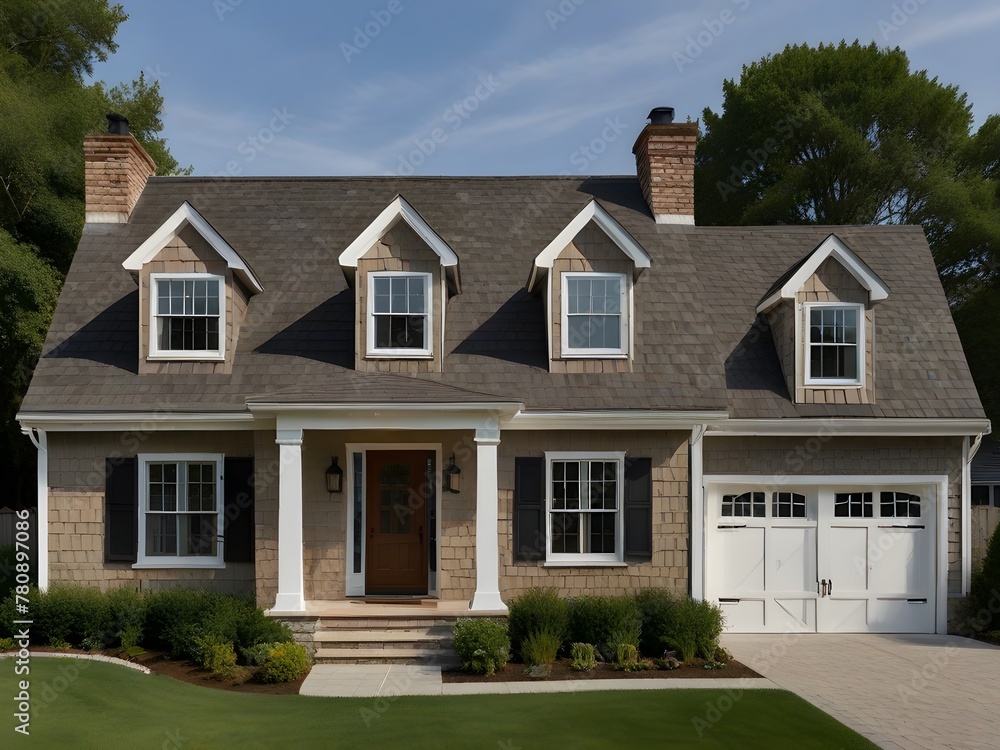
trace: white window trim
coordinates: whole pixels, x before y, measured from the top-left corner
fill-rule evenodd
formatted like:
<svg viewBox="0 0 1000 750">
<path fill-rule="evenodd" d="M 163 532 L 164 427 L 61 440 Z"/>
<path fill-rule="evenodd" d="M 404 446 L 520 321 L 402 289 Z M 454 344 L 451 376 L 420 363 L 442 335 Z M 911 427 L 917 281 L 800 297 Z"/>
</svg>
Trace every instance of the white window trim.
<svg viewBox="0 0 1000 750">
<path fill-rule="evenodd" d="M 802 359 L 804 371 L 804 386 L 811 387 L 865 388 L 866 383 L 866 360 L 867 338 L 865 305 L 858 303 L 826 302 L 809 302 L 802 304 L 802 324 L 803 328 L 802 343 Z M 854 379 L 820 378 L 812 378 L 811 373 L 811 355 L 810 326 L 811 310 L 815 308 L 853 308 L 857 310 L 858 316 L 857 348 L 858 352 L 858 378 Z"/>
<path fill-rule="evenodd" d="M 366 358 L 416 359 L 433 359 L 434 317 L 434 307 L 432 274 L 424 272 L 398 271 L 377 271 L 368 273 L 368 294 L 366 316 Z M 374 285 L 376 279 L 386 277 L 422 277 L 424 282 L 424 297 L 427 306 L 425 332 L 427 346 L 423 349 L 409 348 L 377 348 L 375 344 Z"/>
<path fill-rule="evenodd" d="M 545 505 L 546 567 L 571 567 L 575 565 L 582 567 L 598 565 L 615 566 L 619 564 L 624 565 L 624 516 L 625 452 L 545 452 L 545 459 Z M 552 484 L 552 462 L 565 460 L 579 460 L 616 461 L 618 465 L 616 528 L 615 553 L 556 553 L 552 551 L 551 515 L 553 511 Z"/>
<path fill-rule="evenodd" d="M 164 273 L 150 273 L 148 308 L 149 306 L 149 333 L 147 360 L 223 361 L 225 356 L 227 333 L 226 326 L 227 290 L 225 276 L 203 273 Z M 217 280 L 219 295 L 219 348 L 215 350 L 159 350 L 157 318 L 158 296 L 157 283 L 162 280 Z"/>
<path fill-rule="evenodd" d="M 224 569 L 224 478 L 223 474 L 224 454 L 200 453 L 155 453 L 137 455 L 138 467 L 139 510 L 137 562 L 131 567 L 134 569 Z M 217 528 L 222 539 L 217 543 L 217 554 L 213 556 L 150 556 L 146 554 L 146 527 L 145 518 L 148 511 L 148 464 L 162 462 L 216 462 L 217 517 Z"/>
<path fill-rule="evenodd" d="M 627 274 L 588 272 L 563 272 L 561 276 L 561 295 L 560 299 L 561 309 L 561 356 L 567 358 L 616 359 L 623 359 L 628 357 L 631 327 L 630 322 L 631 311 L 630 296 L 630 286 Z M 620 318 L 620 340 L 623 345 L 619 348 L 590 348 L 570 347 L 568 342 L 569 334 L 568 317 L 568 281 L 573 278 L 618 279 L 621 283 Z"/>
</svg>

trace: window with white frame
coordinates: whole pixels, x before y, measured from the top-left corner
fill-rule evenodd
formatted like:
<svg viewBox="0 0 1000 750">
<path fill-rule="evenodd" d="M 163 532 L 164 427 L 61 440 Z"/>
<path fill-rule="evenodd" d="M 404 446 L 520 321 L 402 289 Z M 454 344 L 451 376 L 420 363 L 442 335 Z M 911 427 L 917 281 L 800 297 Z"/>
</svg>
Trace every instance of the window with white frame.
<svg viewBox="0 0 1000 750">
<path fill-rule="evenodd" d="M 432 313 L 432 286 L 430 274 L 420 273 L 374 272 L 369 275 L 369 291 L 367 337 L 367 350 L 369 355 L 401 356 L 406 357 L 431 355 Z"/>
<path fill-rule="evenodd" d="M 555 562 L 616 562 L 622 560 L 622 549 L 623 453 L 547 453 L 547 560 Z"/>
<path fill-rule="evenodd" d="M 223 456 L 219 454 L 148 454 L 139 456 L 140 470 L 140 508 L 138 566 L 181 567 L 202 567 L 223 565 L 221 537 L 223 508 L 222 477 Z"/>
<path fill-rule="evenodd" d="M 627 282 L 625 274 L 581 273 L 562 273 L 561 351 L 563 355 L 582 357 L 621 357 L 628 354 L 628 319 L 629 313 Z"/>
<path fill-rule="evenodd" d="M 859 304 L 819 303 L 808 303 L 804 306 L 807 326 L 806 376 L 805 381 L 807 385 L 859 385 L 863 384 L 865 339 L 864 332 L 864 306 Z"/>
<path fill-rule="evenodd" d="M 151 323 L 149 353 L 151 357 L 191 359 L 196 358 L 220 359 L 224 357 L 225 345 L 225 286 L 224 277 L 206 274 L 175 274 L 171 275 L 151 274 Z"/>
</svg>

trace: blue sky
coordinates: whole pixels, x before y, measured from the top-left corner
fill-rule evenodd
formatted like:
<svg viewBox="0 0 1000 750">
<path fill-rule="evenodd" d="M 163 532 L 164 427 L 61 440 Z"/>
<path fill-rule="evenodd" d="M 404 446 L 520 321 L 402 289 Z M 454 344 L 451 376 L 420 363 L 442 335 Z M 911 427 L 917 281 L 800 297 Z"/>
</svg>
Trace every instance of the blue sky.
<svg viewBox="0 0 1000 750">
<path fill-rule="evenodd" d="M 679 120 L 700 118 L 704 106 L 719 110 L 723 79 L 738 77 L 743 66 L 790 44 L 861 40 L 906 49 L 912 65 L 969 94 L 977 125 L 1000 108 L 1000 87 L 996 84 L 1000 9 L 994 0 L 948 3 L 943 0 L 839 0 L 717 0 L 694 2 L 583 0 L 506 0 L 499 2 L 448 0 L 383 0 L 348 2 L 237 0 L 123 0 L 130 18 L 118 31 L 119 52 L 95 69 L 95 76 L 111 84 L 137 77 L 140 70 L 160 81 L 165 100 L 164 133 L 176 158 L 199 174 L 264 175 L 314 175 L 630 174 L 635 172 L 631 148 L 652 106 L 674 106 Z"/>
</svg>

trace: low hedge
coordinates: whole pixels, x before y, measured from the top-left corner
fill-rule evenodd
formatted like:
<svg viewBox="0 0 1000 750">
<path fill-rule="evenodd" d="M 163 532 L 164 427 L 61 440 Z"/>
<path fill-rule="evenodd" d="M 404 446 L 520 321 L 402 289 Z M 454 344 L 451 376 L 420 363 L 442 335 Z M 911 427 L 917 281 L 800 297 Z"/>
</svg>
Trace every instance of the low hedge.
<svg viewBox="0 0 1000 750">
<path fill-rule="evenodd" d="M 465 618 L 458 620 L 454 629 L 454 646 L 463 668 L 473 673 L 490 675 L 504 667 L 510 658 L 511 644 L 508 634 L 508 623 L 486 618 Z"/>
<path fill-rule="evenodd" d="M 512 653 L 521 654 L 524 642 L 532 633 L 545 632 L 558 639 L 560 645 L 565 643 L 569 634 L 570 610 L 568 602 L 560 597 L 555 589 L 532 588 L 511 601 L 508 606 L 508 629 Z"/>
</svg>

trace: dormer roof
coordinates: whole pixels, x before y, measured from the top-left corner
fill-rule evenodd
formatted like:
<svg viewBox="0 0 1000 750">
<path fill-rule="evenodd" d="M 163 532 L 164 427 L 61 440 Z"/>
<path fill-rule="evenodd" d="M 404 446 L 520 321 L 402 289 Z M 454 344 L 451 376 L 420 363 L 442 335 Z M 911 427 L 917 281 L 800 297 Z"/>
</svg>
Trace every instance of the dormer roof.
<svg viewBox="0 0 1000 750">
<path fill-rule="evenodd" d="M 765 312 L 784 299 L 793 299 L 805 283 L 820 267 L 826 260 L 832 258 L 842 265 L 869 293 L 869 302 L 874 303 L 887 299 L 889 295 L 889 288 L 870 267 L 866 264 L 835 234 L 831 234 L 810 253 L 791 267 L 773 284 L 758 304 L 756 310 L 758 314 Z"/>
<path fill-rule="evenodd" d="M 454 294 L 460 293 L 459 259 L 457 254 L 451 247 L 401 195 L 397 195 L 385 208 L 350 244 L 340 255 L 338 260 L 349 283 L 352 283 L 359 259 L 369 251 L 374 243 L 378 241 L 400 221 L 404 221 L 428 246 L 440 258 L 441 266 L 445 268 L 450 290 Z"/>
<path fill-rule="evenodd" d="M 190 225 L 210 245 L 252 292 L 257 293 L 263 292 L 263 288 L 250 267 L 240 255 L 204 217 L 188 202 L 184 201 L 176 211 L 123 262 L 122 266 L 128 271 L 137 272 L 147 263 L 154 259 L 160 251 L 186 227 Z"/>
<path fill-rule="evenodd" d="M 650 267 L 651 259 L 646 251 L 597 201 L 592 199 L 584 207 L 535 258 L 527 287 L 529 291 L 533 290 L 537 280 L 544 275 L 545 271 L 552 268 L 554 261 L 566 247 L 588 223 L 594 222 L 635 265 L 636 277 L 645 269 Z"/>
</svg>

